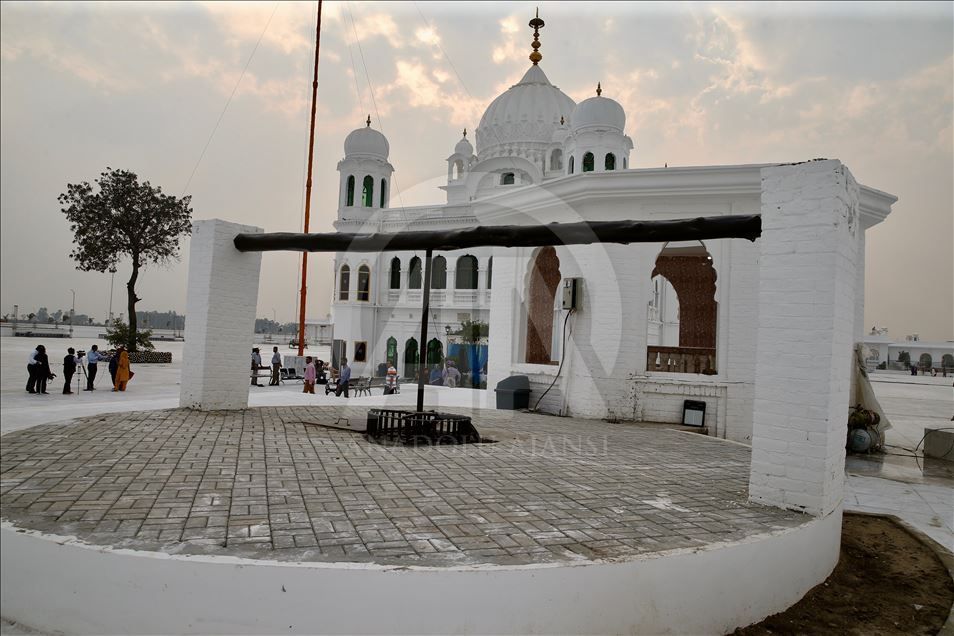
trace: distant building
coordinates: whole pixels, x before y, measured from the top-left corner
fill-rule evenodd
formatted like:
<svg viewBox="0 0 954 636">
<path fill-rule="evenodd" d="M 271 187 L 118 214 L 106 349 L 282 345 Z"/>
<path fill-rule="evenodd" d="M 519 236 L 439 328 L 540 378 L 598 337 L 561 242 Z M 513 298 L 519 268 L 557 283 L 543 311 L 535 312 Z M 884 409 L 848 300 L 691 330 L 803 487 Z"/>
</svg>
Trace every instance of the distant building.
<svg viewBox="0 0 954 636">
<path fill-rule="evenodd" d="M 873 328 L 869 334 L 864 337 L 863 342 L 865 346 L 866 365 L 871 369 L 876 368 L 883 363 L 887 368 L 906 368 L 908 364 L 899 362 L 899 357 L 903 352 L 907 352 L 911 364 L 926 368 L 940 368 L 954 369 L 954 341 L 934 342 L 921 340 L 917 334 L 908 335 L 904 341 L 896 341 L 889 337 L 886 329 Z"/>
</svg>

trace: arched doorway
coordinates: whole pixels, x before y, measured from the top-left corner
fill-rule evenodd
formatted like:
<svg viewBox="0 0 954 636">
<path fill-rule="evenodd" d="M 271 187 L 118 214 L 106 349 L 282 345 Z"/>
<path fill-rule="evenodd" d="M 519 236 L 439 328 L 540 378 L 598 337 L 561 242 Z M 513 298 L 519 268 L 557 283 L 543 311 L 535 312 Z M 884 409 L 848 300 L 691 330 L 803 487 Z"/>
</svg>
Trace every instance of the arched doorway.
<svg viewBox="0 0 954 636">
<path fill-rule="evenodd" d="M 386 344 L 386 361 L 390 364 L 394 364 L 396 367 L 398 363 L 397 346 L 397 340 L 393 337 L 389 337 Z"/>
<path fill-rule="evenodd" d="M 407 378 L 416 378 L 419 360 L 417 339 L 411 338 L 406 341 L 404 357 L 404 376 Z"/>
<path fill-rule="evenodd" d="M 428 342 L 426 360 L 428 365 L 442 364 L 444 359 L 443 346 L 442 342 L 435 337 Z"/>
<path fill-rule="evenodd" d="M 561 277 L 559 259 L 554 248 L 547 246 L 539 250 L 534 259 L 531 268 L 527 294 L 526 350 L 525 361 L 532 364 L 553 364 L 554 301 Z"/>
<path fill-rule="evenodd" d="M 658 255 L 652 274 L 654 286 L 654 299 L 650 303 L 650 316 L 654 311 L 653 302 L 660 312 L 672 313 L 675 306 L 675 321 L 672 315 L 665 316 L 670 325 L 678 324 L 678 340 L 671 334 L 658 344 L 647 346 L 647 370 L 710 374 L 716 373 L 717 304 L 715 297 L 717 274 L 705 245 L 698 241 L 667 243 Z M 662 296 L 671 288 L 676 298 L 655 298 L 657 288 Z"/>
</svg>

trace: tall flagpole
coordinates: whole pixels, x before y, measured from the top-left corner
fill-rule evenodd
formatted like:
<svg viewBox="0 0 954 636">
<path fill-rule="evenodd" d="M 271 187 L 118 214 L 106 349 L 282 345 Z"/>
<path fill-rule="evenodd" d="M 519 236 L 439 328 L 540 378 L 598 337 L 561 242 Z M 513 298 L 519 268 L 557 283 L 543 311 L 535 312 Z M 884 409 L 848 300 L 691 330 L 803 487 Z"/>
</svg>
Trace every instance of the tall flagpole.
<svg viewBox="0 0 954 636">
<path fill-rule="evenodd" d="M 309 228 L 314 147 L 316 110 L 320 36 L 322 0 L 318 0 L 315 53 L 310 126 L 308 164 L 305 199 L 304 222 L 304 233 L 309 233 Z M 307 275 L 308 253 L 304 252 L 302 256 L 302 265 L 300 299 L 298 334 L 298 356 L 304 356 L 305 336 L 305 321 L 307 282 Z"/>
</svg>

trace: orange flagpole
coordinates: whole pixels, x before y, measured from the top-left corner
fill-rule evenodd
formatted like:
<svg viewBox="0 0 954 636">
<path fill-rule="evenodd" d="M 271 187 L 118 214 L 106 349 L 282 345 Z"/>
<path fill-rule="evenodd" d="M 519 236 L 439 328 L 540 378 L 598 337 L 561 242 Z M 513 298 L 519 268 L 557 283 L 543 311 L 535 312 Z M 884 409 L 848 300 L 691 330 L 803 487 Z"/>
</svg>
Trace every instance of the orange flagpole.
<svg viewBox="0 0 954 636">
<path fill-rule="evenodd" d="M 314 149 L 316 111 L 320 38 L 322 0 L 318 0 L 316 35 L 316 41 L 313 78 L 308 163 L 305 200 L 304 221 L 304 233 L 308 233 L 309 229 Z M 298 356 L 304 356 L 305 336 L 305 316 L 306 310 L 307 276 L 308 253 L 304 252 L 302 258 L 302 265 L 300 299 L 298 334 Z"/>
</svg>

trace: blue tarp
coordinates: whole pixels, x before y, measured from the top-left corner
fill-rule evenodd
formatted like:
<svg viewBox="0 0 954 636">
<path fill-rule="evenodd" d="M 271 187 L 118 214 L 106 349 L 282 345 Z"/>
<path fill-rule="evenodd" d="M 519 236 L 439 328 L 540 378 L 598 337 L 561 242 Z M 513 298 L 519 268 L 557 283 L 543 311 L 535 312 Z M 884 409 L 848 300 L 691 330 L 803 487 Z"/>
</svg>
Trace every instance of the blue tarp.
<svg viewBox="0 0 954 636">
<path fill-rule="evenodd" d="M 452 343 L 448 345 L 448 352 L 447 357 L 457 361 L 458 369 L 462 373 L 472 372 L 472 386 L 478 387 L 483 380 L 481 372 L 486 366 L 488 361 L 488 349 L 487 345 L 464 344 Z"/>
</svg>

